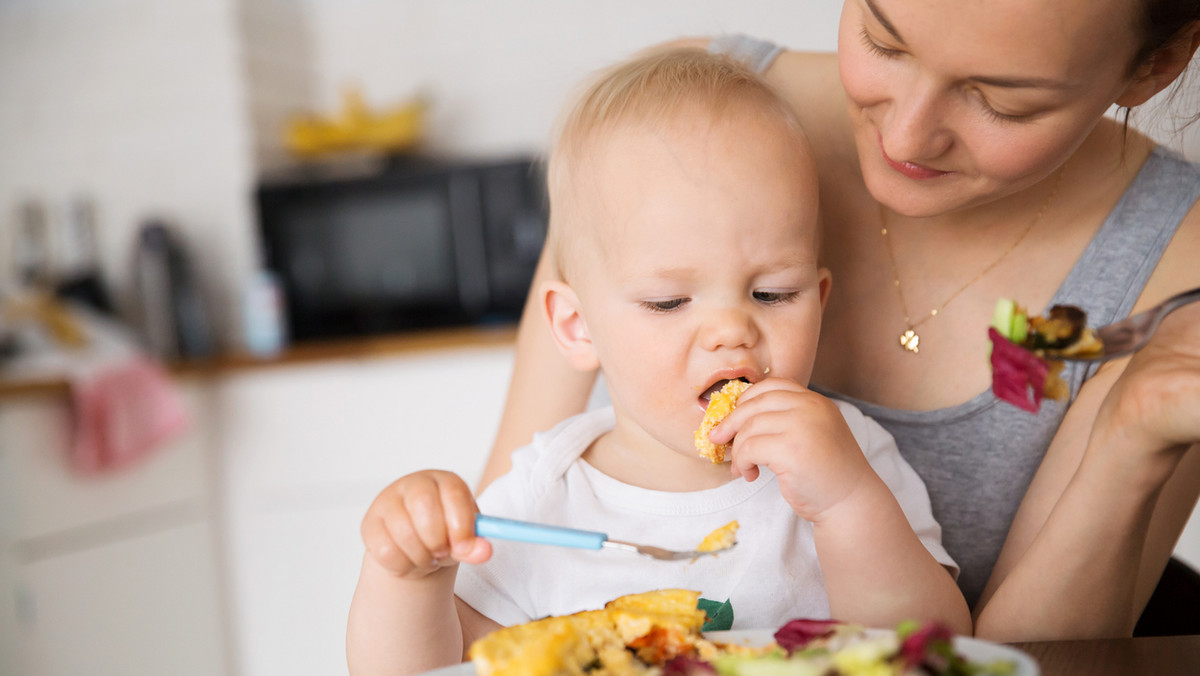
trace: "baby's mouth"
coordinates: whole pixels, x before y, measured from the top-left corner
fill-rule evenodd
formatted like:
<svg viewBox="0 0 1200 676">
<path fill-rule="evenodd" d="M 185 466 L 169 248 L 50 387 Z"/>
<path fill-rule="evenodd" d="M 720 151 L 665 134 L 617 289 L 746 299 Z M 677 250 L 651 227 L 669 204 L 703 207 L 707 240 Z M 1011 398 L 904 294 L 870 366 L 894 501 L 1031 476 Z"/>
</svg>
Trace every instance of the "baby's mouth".
<svg viewBox="0 0 1200 676">
<path fill-rule="evenodd" d="M 727 382 L 731 381 L 728 379 L 722 379 L 717 381 L 701 394 L 699 398 L 700 404 L 706 408 L 711 398 L 712 394 L 721 390 Z M 749 384 L 750 381 L 744 377 L 740 377 L 736 379 L 745 382 Z"/>
</svg>

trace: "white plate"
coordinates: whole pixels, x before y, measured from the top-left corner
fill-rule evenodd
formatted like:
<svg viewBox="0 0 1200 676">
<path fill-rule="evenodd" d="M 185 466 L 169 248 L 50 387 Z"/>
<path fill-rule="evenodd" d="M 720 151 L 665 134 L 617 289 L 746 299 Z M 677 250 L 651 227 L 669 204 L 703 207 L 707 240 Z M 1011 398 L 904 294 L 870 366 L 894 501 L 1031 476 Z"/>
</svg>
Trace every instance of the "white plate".
<svg viewBox="0 0 1200 676">
<path fill-rule="evenodd" d="M 975 638 L 956 636 L 954 640 L 955 650 L 969 660 L 975 662 L 989 662 L 999 660 L 1012 661 L 1016 666 L 1012 676 L 1039 676 L 1040 671 L 1036 662 L 1031 656 L 1012 647 Z M 773 641 L 774 630 L 731 630 L 708 632 L 704 634 L 705 638 L 716 642 L 740 644 L 750 646 L 764 645 Z M 464 663 L 427 672 L 421 676 L 476 676 L 472 663 Z M 869 629 L 865 633 L 873 637 L 891 634 L 891 630 Z"/>
</svg>

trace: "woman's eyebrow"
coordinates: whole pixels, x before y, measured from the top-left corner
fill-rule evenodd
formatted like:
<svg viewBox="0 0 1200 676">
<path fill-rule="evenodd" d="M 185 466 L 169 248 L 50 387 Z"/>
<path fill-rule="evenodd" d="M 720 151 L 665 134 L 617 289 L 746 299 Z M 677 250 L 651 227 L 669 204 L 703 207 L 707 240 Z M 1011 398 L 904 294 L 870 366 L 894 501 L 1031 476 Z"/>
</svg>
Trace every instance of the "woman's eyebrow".
<svg viewBox="0 0 1200 676">
<path fill-rule="evenodd" d="M 867 6 L 875 18 L 888 33 L 898 42 L 902 45 L 906 44 L 893 25 L 886 17 L 876 4 L 874 0 L 865 0 Z"/>
<path fill-rule="evenodd" d="M 971 80 L 978 83 L 998 87 L 1016 89 L 1026 88 L 1049 89 L 1069 89 L 1069 84 L 1048 78 L 1034 77 L 1019 77 L 1011 78 L 984 76 L 972 76 Z"/>
</svg>

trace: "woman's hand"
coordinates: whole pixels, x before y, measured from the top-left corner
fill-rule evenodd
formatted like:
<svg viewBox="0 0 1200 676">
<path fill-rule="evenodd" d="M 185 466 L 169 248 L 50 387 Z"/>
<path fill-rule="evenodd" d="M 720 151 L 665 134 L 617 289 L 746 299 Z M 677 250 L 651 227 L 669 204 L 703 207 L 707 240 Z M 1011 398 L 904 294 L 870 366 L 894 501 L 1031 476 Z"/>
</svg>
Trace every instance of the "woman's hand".
<svg viewBox="0 0 1200 676">
<path fill-rule="evenodd" d="M 491 557 L 491 545 L 485 540 L 474 535 L 474 520 L 478 510 L 469 486 L 454 473 L 436 470 L 426 470 L 407 475 L 389 485 L 375 499 L 363 519 L 361 532 L 369 556 L 391 574 L 404 579 L 417 579 L 459 562 L 482 563 Z"/>
<path fill-rule="evenodd" d="M 736 408 L 709 436 L 714 443 L 726 443 L 733 438 L 731 461 L 733 475 L 752 481 L 757 478 L 759 465 L 769 467 L 777 476 L 783 497 L 801 518 L 815 522 L 854 491 L 865 478 L 873 476 L 873 472 L 840 411 L 831 400 L 792 381 L 779 378 L 770 378 L 752 386 L 742 395 Z"/>
<path fill-rule="evenodd" d="M 1083 386 L 1023 499 L 988 584 L 976 608 L 978 635 L 1006 641 L 1130 635 L 1193 508 L 1200 474 L 1199 458 L 1184 455 L 1187 448 L 1200 440 L 1200 306 L 1188 306 L 1168 316 L 1151 342 L 1124 364 L 1112 362 Z M 1042 599 L 1042 604 L 1029 605 L 1030 597 Z"/>
<path fill-rule="evenodd" d="M 1093 434 L 1107 435 L 1114 442 L 1111 446 L 1129 451 L 1130 462 L 1145 463 L 1145 453 L 1160 460 L 1151 468 L 1169 474 L 1186 448 L 1200 440 L 1200 303 L 1176 310 L 1165 319 L 1149 343 L 1132 357 L 1121 375 L 1115 382 L 1101 406 Z"/>
</svg>

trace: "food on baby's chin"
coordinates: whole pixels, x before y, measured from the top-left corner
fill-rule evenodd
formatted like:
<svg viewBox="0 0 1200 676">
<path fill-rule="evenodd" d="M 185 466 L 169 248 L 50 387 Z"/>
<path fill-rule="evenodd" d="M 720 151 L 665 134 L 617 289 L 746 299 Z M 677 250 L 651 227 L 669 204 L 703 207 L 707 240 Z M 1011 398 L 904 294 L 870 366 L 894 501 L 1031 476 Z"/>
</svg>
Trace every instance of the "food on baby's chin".
<svg viewBox="0 0 1200 676">
<path fill-rule="evenodd" d="M 1000 299 L 997 303 L 989 333 L 991 344 L 990 358 L 993 375 L 993 392 L 999 398 L 1031 412 L 1038 411 L 1043 397 L 1064 401 L 1069 393 L 1067 385 L 1059 375 L 1063 367 L 1062 357 L 1095 355 L 1103 351 L 1103 345 L 1094 331 L 1086 326 L 1087 314 L 1078 307 L 1066 305 L 1052 306 L 1045 316 L 1030 317 L 1025 309 L 1010 299 Z"/>
<path fill-rule="evenodd" d="M 701 424 L 694 434 L 694 443 L 701 456 L 709 459 L 715 464 L 723 463 L 726 459 L 732 443 L 715 444 L 709 440 L 709 433 L 736 408 L 738 399 L 743 392 L 749 387 L 749 383 L 742 380 L 730 380 L 725 383 L 720 390 L 712 393 Z"/>
<path fill-rule="evenodd" d="M 833 676 L 878 675 L 882 676 L 951 675 L 998 676 L 1014 672 L 1015 664 L 1005 661 L 986 664 L 969 662 L 955 651 L 950 632 L 938 624 L 903 623 L 895 633 L 869 634 L 861 627 L 829 620 L 795 619 L 780 627 L 769 644 L 756 646 L 708 640 L 699 632 L 706 614 L 698 609 L 699 591 L 667 589 L 619 597 L 601 609 L 545 618 L 495 631 L 472 644 L 468 652 L 479 676 L 548 676 L 560 674 L 602 676 L 650 675 L 673 676 L 720 674 L 730 676 Z"/>
<path fill-rule="evenodd" d="M 703 552 L 724 550 L 730 548 L 736 544 L 736 533 L 739 527 L 739 522 L 735 520 L 715 530 L 706 536 L 697 547 L 697 551 Z"/>
</svg>

